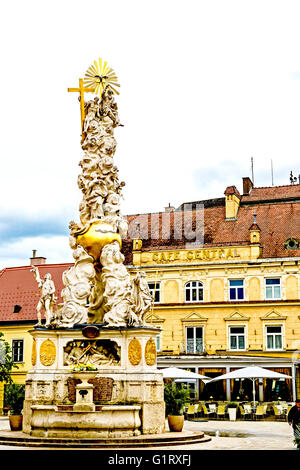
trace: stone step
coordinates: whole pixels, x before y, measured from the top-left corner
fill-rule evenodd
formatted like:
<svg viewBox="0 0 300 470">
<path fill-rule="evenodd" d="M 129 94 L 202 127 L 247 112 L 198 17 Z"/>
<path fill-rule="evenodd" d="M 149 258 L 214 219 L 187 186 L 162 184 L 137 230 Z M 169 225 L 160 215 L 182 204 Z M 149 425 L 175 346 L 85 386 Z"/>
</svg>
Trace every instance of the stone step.
<svg viewBox="0 0 300 470">
<path fill-rule="evenodd" d="M 150 436 L 146 436 L 127 438 L 98 438 L 80 439 L 76 438 L 72 439 L 64 438 L 49 438 L 26 436 L 21 432 L 15 432 L 11 436 L 9 432 L 2 432 L 0 435 L 0 445 L 30 447 L 61 448 L 65 447 L 72 448 L 113 448 L 146 447 L 169 446 L 190 444 L 210 441 L 211 437 L 204 435 L 204 433 L 195 433 L 180 435 L 182 433 L 178 433 L 168 436 L 166 434 L 154 437 Z"/>
<path fill-rule="evenodd" d="M 42 447 L 46 449 L 49 448 L 67 448 L 71 449 L 90 448 L 109 448 L 107 449 L 116 448 L 128 448 L 151 447 L 158 447 L 182 445 L 188 445 L 207 442 L 212 440 L 210 436 L 205 436 L 202 438 L 191 440 L 185 440 L 151 441 L 144 441 L 132 443 L 133 442 L 121 443 L 121 444 L 115 441 L 114 443 L 107 442 L 99 443 L 95 442 L 89 443 L 85 442 L 85 443 L 72 442 L 68 441 L 63 443 L 59 441 L 57 442 L 49 442 L 41 439 L 40 443 L 36 441 L 33 442 L 29 440 L 25 441 L 12 440 L 0 439 L 0 445 L 5 446 L 33 447 L 40 448 Z"/>
</svg>

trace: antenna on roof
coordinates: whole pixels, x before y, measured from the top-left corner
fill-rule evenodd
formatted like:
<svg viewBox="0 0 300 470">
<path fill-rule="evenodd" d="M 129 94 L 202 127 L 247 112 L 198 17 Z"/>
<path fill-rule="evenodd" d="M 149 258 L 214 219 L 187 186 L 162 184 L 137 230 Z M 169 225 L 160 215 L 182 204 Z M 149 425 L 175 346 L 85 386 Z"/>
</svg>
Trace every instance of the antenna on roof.
<svg viewBox="0 0 300 470">
<path fill-rule="evenodd" d="M 271 158 L 271 174 L 272 182 L 272 186 L 274 186 L 274 177 L 273 166 L 273 162 Z"/>
<path fill-rule="evenodd" d="M 251 169 L 252 181 L 254 187 L 254 168 L 253 161 L 253 157 L 251 157 Z"/>
</svg>

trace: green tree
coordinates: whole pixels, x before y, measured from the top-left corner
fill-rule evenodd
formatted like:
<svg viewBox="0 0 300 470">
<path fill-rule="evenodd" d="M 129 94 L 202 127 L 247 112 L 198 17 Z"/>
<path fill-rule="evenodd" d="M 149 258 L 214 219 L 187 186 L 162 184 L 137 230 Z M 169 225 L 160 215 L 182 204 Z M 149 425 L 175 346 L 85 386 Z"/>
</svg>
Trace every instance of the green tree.
<svg viewBox="0 0 300 470">
<path fill-rule="evenodd" d="M 0 332 L 0 382 L 4 382 L 10 384 L 13 382 L 11 376 L 11 372 L 13 368 L 18 368 L 18 366 L 13 362 L 11 354 L 11 349 L 8 343 L 4 338 L 3 336 L 4 336 L 2 332 Z"/>
</svg>

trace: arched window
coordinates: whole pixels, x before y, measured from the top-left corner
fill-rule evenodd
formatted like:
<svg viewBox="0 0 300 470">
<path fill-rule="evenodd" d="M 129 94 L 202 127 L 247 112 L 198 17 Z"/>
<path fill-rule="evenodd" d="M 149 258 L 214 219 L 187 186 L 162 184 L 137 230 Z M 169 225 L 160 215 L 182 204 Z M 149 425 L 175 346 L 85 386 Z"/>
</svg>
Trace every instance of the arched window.
<svg viewBox="0 0 300 470">
<path fill-rule="evenodd" d="M 203 301 L 204 297 L 204 292 L 203 283 L 199 281 L 191 281 L 185 284 L 185 302 L 198 302 Z"/>
</svg>

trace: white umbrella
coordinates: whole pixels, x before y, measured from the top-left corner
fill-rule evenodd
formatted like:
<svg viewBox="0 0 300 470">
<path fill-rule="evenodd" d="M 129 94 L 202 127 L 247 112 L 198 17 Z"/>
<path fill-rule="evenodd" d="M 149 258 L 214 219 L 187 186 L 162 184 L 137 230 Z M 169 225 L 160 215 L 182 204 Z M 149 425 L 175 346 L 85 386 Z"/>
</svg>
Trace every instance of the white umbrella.
<svg viewBox="0 0 300 470">
<path fill-rule="evenodd" d="M 212 380 L 208 377 L 203 375 L 188 371 L 184 369 L 174 367 L 170 367 L 168 368 L 160 369 L 159 371 L 163 373 L 163 378 L 187 379 L 199 379 L 204 381 L 208 381 Z"/>
<path fill-rule="evenodd" d="M 282 378 L 287 379 L 293 379 L 293 377 L 289 375 L 279 373 L 266 369 L 256 366 L 250 366 L 248 367 L 242 368 L 211 379 L 210 383 L 211 382 L 228 379 L 243 378 L 247 378 L 253 380 L 253 395 L 254 407 L 255 405 L 255 380 L 258 378 L 267 378 L 278 379 Z"/>
</svg>

